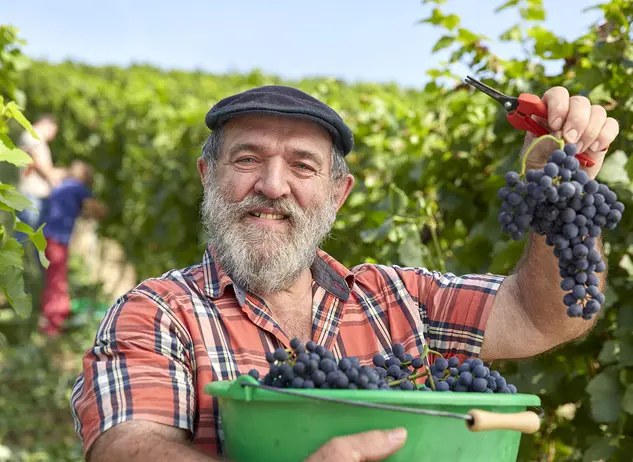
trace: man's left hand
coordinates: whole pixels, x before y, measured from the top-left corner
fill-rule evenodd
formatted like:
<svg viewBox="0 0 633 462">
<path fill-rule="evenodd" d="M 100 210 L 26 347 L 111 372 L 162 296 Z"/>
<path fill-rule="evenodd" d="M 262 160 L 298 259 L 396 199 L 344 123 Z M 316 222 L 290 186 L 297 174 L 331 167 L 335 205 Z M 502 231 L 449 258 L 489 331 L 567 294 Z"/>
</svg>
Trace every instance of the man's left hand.
<svg viewBox="0 0 633 462">
<path fill-rule="evenodd" d="M 553 87 L 544 93 L 542 100 L 547 107 L 547 120 L 539 119 L 539 123 L 547 127 L 554 136 L 562 138 L 568 143 L 575 143 L 579 152 L 585 152 L 595 163 L 593 167 L 582 167 L 592 179 L 596 177 L 601 167 L 608 148 L 619 133 L 619 124 L 615 119 L 608 117 L 605 109 L 598 105 L 592 105 L 588 98 L 581 96 L 570 96 L 568 90 L 563 87 Z M 538 169 L 543 167 L 554 147 L 553 143 L 542 141 L 539 146 L 532 150 L 527 161 L 527 169 Z M 524 150 L 536 137 L 528 132 L 525 142 Z"/>
</svg>

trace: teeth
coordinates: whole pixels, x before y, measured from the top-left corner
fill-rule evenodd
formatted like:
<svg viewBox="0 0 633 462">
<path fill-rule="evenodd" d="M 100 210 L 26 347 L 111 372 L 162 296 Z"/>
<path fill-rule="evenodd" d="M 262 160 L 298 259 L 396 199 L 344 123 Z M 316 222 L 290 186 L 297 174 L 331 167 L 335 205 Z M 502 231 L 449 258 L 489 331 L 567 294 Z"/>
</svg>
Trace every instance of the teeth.
<svg viewBox="0 0 633 462">
<path fill-rule="evenodd" d="M 256 217 L 272 220 L 281 220 L 285 218 L 285 216 L 284 215 L 274 214 L 267 214 L 263 213 L 253 212 L 252 215 Z"/>
</svg>

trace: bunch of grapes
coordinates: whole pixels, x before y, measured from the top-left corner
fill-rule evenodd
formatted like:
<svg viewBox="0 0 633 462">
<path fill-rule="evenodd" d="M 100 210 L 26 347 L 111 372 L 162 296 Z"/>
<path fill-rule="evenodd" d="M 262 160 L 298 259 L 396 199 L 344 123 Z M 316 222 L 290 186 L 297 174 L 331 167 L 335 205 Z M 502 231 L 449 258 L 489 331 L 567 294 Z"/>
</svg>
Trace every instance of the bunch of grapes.
<svg viewBox="0 0 633 462">
<path fill-rule="evenodd" d="M 515 240 L 521 240 L 530 228 L 538 235 L 546 236 L 546 243 L 554 248 L 554 255 L 558 258 L 562 289 L 566 292 L 563 299 L 568 316 L 590 319 L 599 311 L 605 296 L 598 290 L 599 280 L 597 274 L 606 271 L 606 265 L 595 245 L 603 228 L 614 229 L 621 219 L 625 207 L 607 186 L 589 178 L 586 172 L 579 169 L 580 164 L 576 157 L 576 146 L 568 143 L 564 148 L 553 151 L 543 169 L 527 171 L 524 179 L 516 172 L 508 172 L 505 177 L 506 185 L 499 190 L 498 195 L 502 202 L 499 218 L 503 230 Z"/>
<path fill-rule="evenodd" d="M 461 365 L 456 357 L 452 357 L 447 360 L 439 356 L 430 369 L 432 375 L 425 380 L 425 387 L 421 389 L 423 392 L 432 388 L 439 391 L 472 392 L 497 393 L 517 393 L 517 388 L 512 384 L 508 384 L 505 378 L 497 371 L 492 371 L 479 359 L 466 359 Z"/>
<path fill-rule="evenodd" d="M 406 352 L 401 344 L 395 344 L 391 346 L 392 355 L 386 357 L 379 354 L 373 358 L 373 366 L 361 366 L 357 357 L 345 357 L 336 362 L 334 354 L 311 341 L 303 345 L 300 340 L 295 338 L 290 343 L 291 349 L 278 348 L 273 352 L 267 353 L 266 358 L 270 366 L 267 374 L 261 380 L 257 370 L 253 369 L 248 374 L 265 385 L 281 388 L 326 389 L 346 389 L 428 391 L 460 392 L 517 393 L 516 387 L 510 384 L 496 371 L 490 371 L 480 359 L 468 359 L 460 364 L 458 358 L 452 357 L 446 361 L 440 354 L 432 366 L 428 368 L 423 358 L 426 354 L 414 357 Z M 432 352 L 426 348 L 425 352 Z"/>
</svg>

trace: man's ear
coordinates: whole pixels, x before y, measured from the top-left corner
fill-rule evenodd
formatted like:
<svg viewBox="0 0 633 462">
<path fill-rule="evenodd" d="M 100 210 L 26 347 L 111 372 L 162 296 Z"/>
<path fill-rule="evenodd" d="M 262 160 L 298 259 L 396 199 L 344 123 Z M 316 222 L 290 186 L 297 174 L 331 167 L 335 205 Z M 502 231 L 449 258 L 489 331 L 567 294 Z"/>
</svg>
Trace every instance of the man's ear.
<svg viewBox="0 0 633 462">
<path fill-rule="evenodd" d="M 204 185 L 207 169 L 207 165 L 203 158 L 199 157 L 197 161 L 197 167 L 201 181 Z"/>
<path fill-rule="evenodd" d="M 351 192 L 352 189 L 355 182 L 355 180 L 352 174 L 348 174 L 345 178 L 341 180 L 337 186 L 337 213 L 342 206 Z"/>
</svg>

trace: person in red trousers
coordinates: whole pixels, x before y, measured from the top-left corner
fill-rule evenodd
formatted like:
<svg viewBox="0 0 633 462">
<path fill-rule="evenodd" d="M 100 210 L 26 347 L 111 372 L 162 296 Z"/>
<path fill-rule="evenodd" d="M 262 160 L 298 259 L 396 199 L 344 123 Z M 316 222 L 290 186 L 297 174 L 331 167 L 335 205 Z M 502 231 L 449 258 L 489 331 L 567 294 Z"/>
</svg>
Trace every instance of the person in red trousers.
<svg viewBox="0 0 633 462">
<path fill-rule="evenodd" d="M 80 215 L 101 219 L 107 214 L 106 206 L 93 198 L 91 189 L 93 178 L 93 170 L 88 164 L 82 161 L 74 161 L 70 167 L 66 178 L 51 192 L 49 203 L 42 216 L 42 221 L 45 225 L 43 231 L 47 244 L 45 253 L 50 263 L 45 273 L 45 285 L 42 295 L 41 315 L 42 321 L 42 332 L 50 336 L 57 336 L 61 331 L 62 325 L 69 315 L 70 311 L 70 300 L 68 286 L 68 248 L 75 222 Z"/>
</svg>

